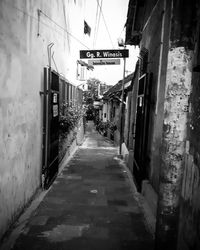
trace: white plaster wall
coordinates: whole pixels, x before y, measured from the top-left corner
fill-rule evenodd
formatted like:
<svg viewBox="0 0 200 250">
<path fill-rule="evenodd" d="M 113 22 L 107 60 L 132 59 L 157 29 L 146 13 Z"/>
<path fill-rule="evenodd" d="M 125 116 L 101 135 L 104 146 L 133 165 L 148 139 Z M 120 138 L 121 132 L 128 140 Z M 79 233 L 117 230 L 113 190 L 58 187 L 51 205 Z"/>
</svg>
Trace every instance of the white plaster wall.
<svg viewBox="0 0 200 250">
<path fill-rule="evenodd" d="M 82 12 L 84 1 L 76 0 L 78 1 L 71 0 L 67 1 L 61 0 L 1 0 L 0 5 L 0 108 L 0 182 L 0 239 L 5 232 L 40 186 L 41 180 L 42 140 L 42 98 L 39 93 L 43 88 L 43 68 L 48 65 L 47 45 L 52 42 L 54 43 L 53 49 L 56 66 L 52 63 L 52 67 L 61 73 L 72 81 L 76 76 L 76 62 L 79 50 L 83 47 L 71 36 L 63 30 L 69 30 L 72 34 L 75 30 L 75 35 L 80 41 L 83 36 L 83 17 Z M 51 18 L 48 18 L 41 13 L 39 27 L 39 36 L 37 36 L 38 30 L 38 8 Z M 51 21 L 53 20 L 65 29 L 63 29 Z M 76 21 L 76 27 L 73 26 Z M 73 8 L 73 12 L 69 11 Z"/>
</svg>

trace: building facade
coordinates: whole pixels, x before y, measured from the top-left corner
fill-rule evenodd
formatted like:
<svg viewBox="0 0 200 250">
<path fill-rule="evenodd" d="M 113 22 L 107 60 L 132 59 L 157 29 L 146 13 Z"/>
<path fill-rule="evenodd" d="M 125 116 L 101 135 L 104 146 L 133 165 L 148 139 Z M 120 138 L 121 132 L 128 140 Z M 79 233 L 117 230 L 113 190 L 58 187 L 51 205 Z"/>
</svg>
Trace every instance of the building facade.
<svg viewBox="0 0 200 250">
<path fill-rule="evenodd" d="M 130 0 L 126 26 L 126 43 L 130 45 L 136 45 L 140 47 L 140 53 L 137 71 L 138 77 L 132 86 L 134 86 L 136 107 L 131 119 L 134 126 L 133 132 L 134 136 L 130 138 L 133 150 L 133 174 L 139 189 L 148 196 L 150 187 L 155 193 L 154 197 L 159 200 L 152 206 L 156 219 L 156 249 L 200 249 L 200 243 L 199 225 L 200 219 L 200 205 L 199 152 L 198 139 L 199 124 L 198 120 L 199 112 L 199 39 L 199 14 L 200 6 L 198 1 L 170 1 L 162 0 L 154 1 Z"/>
<path fill-rule="evenodd" d="M 41 186 L 42 182 L 43 148 L 43 122 L 46 110 L 44 108 L 44 96 L 45 92 L 44 87 L 44 68 L 51 69 L 52 73 L 51 77 L 56 81 L 56 86 L 60 85 L 60 101 L 65 100 L 71 103 L 78 99 L 82 98 L 80 91 L 76 91 L 75 85 L 80 83 L 77 79 L 77 61 L 79 58 L 79 50 L 89 48 L 90 44 L 90 39 L 88 31 L 84 30 L 87 19 L 85 12 L 85 1 L 76 0 L 64 1 L 60 0 L 52 1 L 20 1 L 3 0 L 0 4 L 0 55 L 1 59 L 0 66 L 1 71 L 0 82 L 1 89 L 0 100 L 0 133 L 1 137 L 0 144 L 1 148 L 0 155 L 0 238 L 1 238 Z M 54 89 L 55 94 L 52 100 L 57 104 L 53 106 L 53 116 L 58 116 L 58 96 L 55 92 L 59 90 L 59 86 L 58 89 Z"/>
</svg>

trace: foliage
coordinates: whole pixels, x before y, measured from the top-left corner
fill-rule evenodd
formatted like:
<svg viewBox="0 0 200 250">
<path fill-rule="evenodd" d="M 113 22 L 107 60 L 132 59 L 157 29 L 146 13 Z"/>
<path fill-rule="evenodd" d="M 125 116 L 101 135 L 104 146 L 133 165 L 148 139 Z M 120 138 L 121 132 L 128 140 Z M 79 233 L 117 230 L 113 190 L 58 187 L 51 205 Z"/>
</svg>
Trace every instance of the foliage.
<svg viewBox="0 0 200 250">
<path fill-rule="evenodd" d="M 98 120 L 96 122 L 96 127 L 97 131 L 98 131 L 105 136 L 107 136 L 108 129 L 110 129 L 110 132 L 112 137 L 114 136 L 114 132 L 117 128 L 116 124 L 114 123 L 116 122 L 111 122 L 109 121 L 105 122 Z"/>
<path fill-rule="evenodd" d="M 116 124 L 114 123 L 116 122 L 108 122 L 108 126 L 112 133 L 113 132 L 117 129 L 117 128 Z"/>
<path fill-rule="evenodd" d="M 106 136 L 108 127 L 108 122 L 99 121 L 96 125 L 96 127 L 97 131 L 98 131 L 104 135 Z"/>
<path fill-rule="evenodd" d="M 73 129 L 78 123 L 80 119 L 80 118 L 84 116 L 85 112 L 84 108 L 75 106 L 70 106 L 66 103 L 63 103 L 61 106 L 60 118 L 59 123 L 59 129 L 61 133 L 62 134 L 69 133 L 69 131 Z"/>
<path fill-rule="evenodd" d="M 84 91 L 83 95 L 84 97 L 84 102 L 87 104 L 93 104 L 93 101 L 98 100 L 99 100 L 99 96 L 102 96 L 104 92 L 108 90 L 111 86 L 108 85 L 95 78 L 90 78 L 87 80 L 88 90 L 89 91 Z"/>
</svg>

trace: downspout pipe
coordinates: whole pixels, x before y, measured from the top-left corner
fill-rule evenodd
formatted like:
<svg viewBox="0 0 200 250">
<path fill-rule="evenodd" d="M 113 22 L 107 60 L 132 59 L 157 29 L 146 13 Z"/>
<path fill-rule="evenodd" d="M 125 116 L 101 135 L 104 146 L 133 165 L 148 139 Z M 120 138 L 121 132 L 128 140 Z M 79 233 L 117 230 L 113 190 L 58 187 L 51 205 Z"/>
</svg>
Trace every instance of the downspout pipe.
<svg viewBox="0 0 200 250">
<path fill-rule="evenodd" d="M 121 110 L 120 114 L 121 112 L 120 123 L 120 140 L 119 151 L 119 155 L 123 154 L 122 153 L 122 149 L 123 137 L 123 123 L 122 125 L 124 116 L 123 114 L 124 98 L 124 93 L 125 77 L 125 73 L 126 63 L 126 59 L 125 57 L 123 58 L 124 62 L 123 75 L 122 88 L 121 101 L 122 99 L 121 104 Z M 125 44 L 124 46 L 124 50 L 126 48 Z"/>
<path fill-rule="evenodd" d="M 46 188 L 48 180 L 48 173 L 49 155 L 49 123 L 50 125 L 49 116 L 49 109 L 50 95 L 51 77 L 51 49 L 54 44 L 55 43 L 50 43 L 47 47 L 49 66 L 49 67 L 46 71 L 45 87 L 44 92 L 45 92 L 44 105 L 45 115 L 44 113 L 45 119 L 45 145 L 44 162 L 45 174 L 43 184 L 43 188 Z"/>
<path fill-rule="evenodd" d="M 51 50 L 54 44 L 53 42 L 49 44 L 48 44 L 47 48 L 48 54 L 49 68 L 51 68 L 51 59 L 52 55 L 51 54 Z"/>
</svg>

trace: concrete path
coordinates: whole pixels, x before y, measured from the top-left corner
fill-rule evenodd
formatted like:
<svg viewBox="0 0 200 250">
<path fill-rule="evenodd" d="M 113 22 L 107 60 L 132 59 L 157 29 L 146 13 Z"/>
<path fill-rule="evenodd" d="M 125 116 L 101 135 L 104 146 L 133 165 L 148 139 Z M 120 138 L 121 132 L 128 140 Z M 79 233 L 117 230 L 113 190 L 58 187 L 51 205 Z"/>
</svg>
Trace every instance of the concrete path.
<svg viewBox="0 0 200 250">
<path fill-rule="evenodd" d="M 87 129 L 86 138 L 83 144 L 79 148 L 58 177 L 37 208 L 31 215 L 23 227 L 19 236 L 16 240 L 12 249 L 17 250 L 87 250 L 116 250 L 125 249 L 138 250 L 153 249 L 153 240 L 151 235 L 146 226 L 143 214 L 137 202 L 137 194 L 128 172 L 121 160 L 117 157 L 118 149 L 108 140 L 95 131 L 92 122 L 88 122 Z"/>
</svg>

